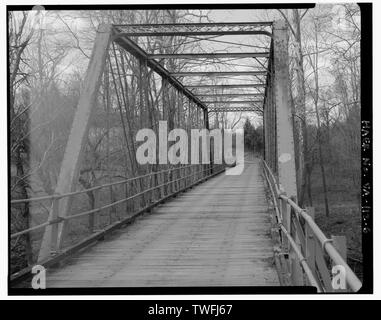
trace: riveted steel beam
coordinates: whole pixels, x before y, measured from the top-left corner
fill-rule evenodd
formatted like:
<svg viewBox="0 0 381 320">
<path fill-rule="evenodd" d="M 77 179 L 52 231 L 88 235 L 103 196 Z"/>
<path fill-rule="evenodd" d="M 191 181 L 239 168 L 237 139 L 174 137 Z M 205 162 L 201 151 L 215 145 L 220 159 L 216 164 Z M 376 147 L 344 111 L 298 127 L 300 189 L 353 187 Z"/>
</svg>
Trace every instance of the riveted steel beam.
<svg viewBox="0 0 381 320">
<path fill-rule="evenodd" d="M 249 101 L 251 100 L 248 100 L 244 101 L 204 101 L 204 103 L 209 104 L 248 104 L 259 103 L 263 103 L 263 101 L 261 100 L 255 100 Z"/>
<path fill-rule="evenodd" d="M 229 93 L 231 94 L 223 93 L 218 93 L 214 94 L 198 94 L 196 95 L 200 98 L 207 98 L 224 97 L 261 97 L 265 96 L 261 93 Z"/>
<path fill-rule="evenodd" d="M 192 59 L 207 58 L 211 59 L 226 58 L 255 58 L 253 57 L 259 58 L 263 57 L 267 58 L 269 56 L 269 52 L 232 52 L 230 53 L 190 53 L 168 54 L 152 54 L 148 55 L 148 59 L 152 60 L 153 59 Z"/>
<path fill-rule="evenodd" d="M 258 108 L 256 107 L 227 107 L 215 108 L 213 107 L 208 109 L 208 112 L 253 112 L 258 110 Z"/>
<path fill-rule="evenodd" d="M 188 77 L 199 76 L 208 76 L 212 77 L 223 76 L 242 76 L 246 75 L 250 76 L 252 75 L 256 76 L 261 75 L 266 75 L 268 71 L 236 71 L 220 72 L 216 71 L 218 72 L 181 72 L 171 73 L 172 76 L 185 77 L 190 76 Z"/>
<path fill-rule="evenodd" d="M 265 85 L 265 83 L 256 83 L 252 84 L 240 84 L 222 85 L 201 85 L 203 84 L 197 85 L 188 85 L 185 87 L 190 88 L 222 88 L 220 89 L 229 88 L 253 88 L 264 87 Z"/>
<path fill-rule="evenodd" d="M 245 22 L 241 23 L 237 22 L 238 23 L 194 23 L 172 24 L 141 24 L 119 25 L 113 25 L 117 28 L 121 35 L 128 36 L 177 36 L 200 35 L 233 35 L 248 34 L 272 36 L 271 29 L 272 22 L 262 22 L 258 23 L 254 22 Z"/>
</svg>

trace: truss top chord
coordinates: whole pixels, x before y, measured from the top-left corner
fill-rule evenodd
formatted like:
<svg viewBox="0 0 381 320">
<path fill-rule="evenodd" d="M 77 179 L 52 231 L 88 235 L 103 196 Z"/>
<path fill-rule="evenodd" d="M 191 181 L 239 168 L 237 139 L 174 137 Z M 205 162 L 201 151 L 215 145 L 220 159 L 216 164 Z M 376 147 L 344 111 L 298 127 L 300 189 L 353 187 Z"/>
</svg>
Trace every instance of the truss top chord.
<svg viewBox="0 0 381 320">
<path fill-rule="evenodd" d="M 208 113 L 217 112 L 251 112 L 258 111 L 258 108 L 254 107 L 226 107 L 222 108 L 208 108 Z"/>
<path fill-rule="evenodd" d="M 263 103 L 263 101 L 261 100 L 248 100 L 244 101 L 202 101 L 206 104 L 250 104 L 259 103 Z"/>
<path fill-rule="evenodd" d="M 172 76 L 184 77 L 201 76 L 208 76 L 213 77 L 230 75 L 228 76 L 246 76 L 244 75 L 254 76 L 267 75 L 267 71 L 225 71 L 227 72 L 222 71 L 218 71 L 216 72 L 179 72 L 171 73 Z"/>
<path fill-rule="evenodd" d="M 251 34 L 264 35 L 272 37 L 271 29 L 272 25 L 272 22 L 244 22 L 240 23 L 193 23 L 171 24 L 141 24 L 119 25 L 114 25 L 114 27 L 121 35 L 130 36 L 161 36 L 184 35 L 184 36 L 191 35 L 212 35 Z"/>
<path fill-rule="evenodd" d="M 250 88 L 263 87 L 267 84 L 263 83 L 255 83 L 253 84 L 239 84 L 221 85 L 185 85 L 186 88 L 194 89 L 210 88 Z"/>
<path fill-rule="evenodd" d="M 263 93 L 217 93 L 213 94 L 200 94 L 196 95 L 199 97 L 210 98 L 214 97 L 213 98 L 221 96 L 228 97 L 262 97 L 264 96 Z"/>
<path fill-rule="evenodd" d="M 209 59 L 228 58 L 269 58 L 269 52 L 235 52 L 213 53 L 179 53 L 157 54 L 149 54 L 147 58 L 151 60 L 154 59 L 198 59 L 205 58 Z"/>
<path fill-rule="evenodd" d="M 244 25 L 253 26 L 257 25 L 268 26 L 272 26 L 274 22 L 272 21 L 258 21 L 256 22 L 233 22 L 215 23 L 211 22 L 205 23 L 174 23 L 152 24 L 113 24 L 114 27 L 121 27 L 119 28 L 128 27 L 149 27 L 154 26 L 175 27 L 182 26 L 189 27 L 193 27 L 212 26 L 216 27 L 221 26 L 227 26 Z"/>
</svg>

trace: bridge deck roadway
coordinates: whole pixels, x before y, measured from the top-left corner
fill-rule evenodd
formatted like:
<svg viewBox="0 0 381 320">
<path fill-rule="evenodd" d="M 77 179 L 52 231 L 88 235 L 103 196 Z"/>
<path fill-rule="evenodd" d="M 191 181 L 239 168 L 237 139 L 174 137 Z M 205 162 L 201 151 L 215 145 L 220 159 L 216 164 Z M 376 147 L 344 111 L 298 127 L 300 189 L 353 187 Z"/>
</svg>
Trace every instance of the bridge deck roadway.
<svg viewBox="0 0 381 320">
<path fill-rule="evenodd" d="M 255 159 L 245 164 L 244 174 L 236 176 L 228 176 L 223 173 L 157 207 L 152 213 L 140 218 L 130 225 L 117 231 L 103 241 L 99 242 L 71 259 L 64 265 L 59 268 L 47 270 L 47 287 L 141 287 L 186 286 L 258 286 L 279 285 L 277 273 L 273 263 L 273 247 L 270 235 L 270 218 L 265 195 L 264 182 L 260 173 L 259 160 Z"/>
</svg>

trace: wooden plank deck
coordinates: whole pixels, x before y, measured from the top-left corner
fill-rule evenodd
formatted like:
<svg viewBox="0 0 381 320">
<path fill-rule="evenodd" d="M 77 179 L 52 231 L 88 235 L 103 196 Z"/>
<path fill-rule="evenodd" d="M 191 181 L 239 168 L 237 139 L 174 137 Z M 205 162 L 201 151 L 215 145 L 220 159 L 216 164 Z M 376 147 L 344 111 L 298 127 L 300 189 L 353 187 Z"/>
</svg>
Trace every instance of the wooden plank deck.
<svg viewBox="0 0 381 320">
<path fill-rule="evenodd" d="M 68 261 L 63 267 L 47 270 L 47 287 L 153 287 L 176 286 L 278 286 L 279 282 L 273 261 L 273 247 L 270 232 L 270 217 L 268 213 L 263 180 L 259 170 L 259 159 L 245 164 L 244 174 L 237 176 L 228 176 L 221 174 L 159 206 L 150 214 L 139 219 L 129 226 L 119 230 L 105 240 L 96 244 Z"/>
</svg>

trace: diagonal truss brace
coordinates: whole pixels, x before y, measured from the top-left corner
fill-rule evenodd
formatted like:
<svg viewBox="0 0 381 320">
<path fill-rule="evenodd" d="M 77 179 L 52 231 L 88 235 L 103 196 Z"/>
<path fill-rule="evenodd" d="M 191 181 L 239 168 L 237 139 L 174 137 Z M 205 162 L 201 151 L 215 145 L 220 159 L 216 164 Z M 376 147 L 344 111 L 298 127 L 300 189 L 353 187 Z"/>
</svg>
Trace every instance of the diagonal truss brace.
<svg viewBox="0 0 381 320">
<path fill-rule="evenodd" d="M 115 28 L 114 41 L 128 52 L 133 55 L 140 60 L 147 61 L 147 66 L 153 70 L 163 78 L 167 80 L 171 85 L 187 97 L 199 107 L 206 110 L 206 106 L 189 90 L 180 83 L 176 78 L 172 77 L 170 73 L 158 62 L 154 60 L 148 60 L 148 57 L 145 51 L 130 39 L 127 37 L 121 36 L 118 32 L 119 30 Z"/>
<path fill-rule="evenodd" d="M 111 26 L 107 25 L 101 25 L 98 30 L 89 64 L 87 69 L 83 87 L 81 93 L 63 158 L 59 174 L 55 191 L 56 195 L 67 193 L 74 191 L 76 184 L 78 180 L 79 168 L 83 154 L 83 150 L 87 139 L 90 120 L 96 101 L 107 56 L 108 49 L 111 39 Z M 58 225 L 48 225 L 45 229 L 37 261 L 41 261 L 50 257 L 52 248 L 59 249 L 62 243 L 65 228 L 65 220 Z M 69 211 L 70 207 L 70 197 L 66 197 L 59 200 L 58 211 L 60 218 L 65 218 Z M 49 213 L 49 221 L 54 220 L 53 205 Z"/>
</svg>

